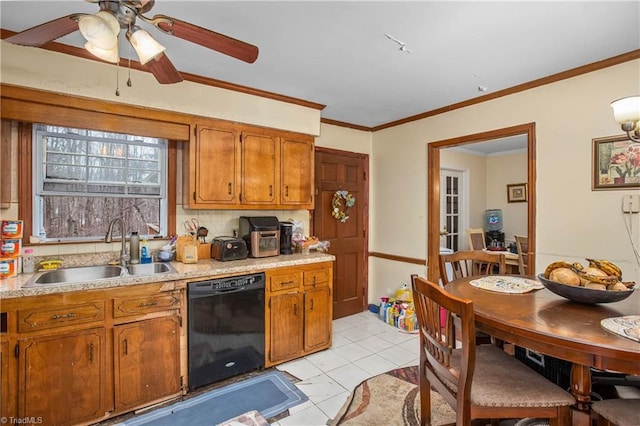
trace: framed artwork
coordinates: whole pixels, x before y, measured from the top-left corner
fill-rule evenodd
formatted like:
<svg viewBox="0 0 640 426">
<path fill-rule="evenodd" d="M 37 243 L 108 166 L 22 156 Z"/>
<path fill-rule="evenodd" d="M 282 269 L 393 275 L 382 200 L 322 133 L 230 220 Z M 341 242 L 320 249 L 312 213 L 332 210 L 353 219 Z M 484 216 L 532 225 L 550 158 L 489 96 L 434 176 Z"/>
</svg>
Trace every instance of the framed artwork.
<svg viewBox="0 0 640 426">
<path fill-rule="evenodd" d="M 507 199 L 508 203 L 521 202 L 527 202 L 528 199 L 527 194 L 527 183 L 520 183 L 516 184 L 507 184 Z"/>
<path fill-rule="evenodd" d="M 593 167 L 592 190 L 625 189 L 636 188 L 640 188 L 640 143 L 636 143 L 629 140 L 626 135 L 619 136 L 593 139 L 593 153 L 592 157 Z"/>
</svg>

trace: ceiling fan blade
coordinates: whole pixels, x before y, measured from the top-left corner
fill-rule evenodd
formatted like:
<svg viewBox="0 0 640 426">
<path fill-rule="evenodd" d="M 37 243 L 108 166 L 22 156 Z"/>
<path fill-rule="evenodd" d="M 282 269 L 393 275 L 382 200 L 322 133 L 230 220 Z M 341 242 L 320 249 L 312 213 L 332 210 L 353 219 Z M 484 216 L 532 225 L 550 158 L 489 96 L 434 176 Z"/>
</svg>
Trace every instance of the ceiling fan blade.
<svg viewBox="0 0 640 426">
<path fill-rule="evenodd" d="M 181 82 L 183 79 L 181 75 L 166 55 L 163 52 L 159 57 L 148 62 L 146 66 L 153 74 L 159 83 L 164 84 L 172 84 Z"/>
<path fill-rule="evenodd" d="M 200 45 L 246 62 L 251 63 L 255 62 L 258 56 L 258 47 L 207 29 L 182 21 L 162 15 L 156 15 L 152 19 L 160 29 L 174 36 Z"/>
<path fill-rule="evenodd" d="M 5 39 L 5 41 L 15 44 L 27 46 L 37 47 L 78 30 L 78 22 L 70 17 L 74 15 L 67 15 L 25 30 Z"/>
</svg>

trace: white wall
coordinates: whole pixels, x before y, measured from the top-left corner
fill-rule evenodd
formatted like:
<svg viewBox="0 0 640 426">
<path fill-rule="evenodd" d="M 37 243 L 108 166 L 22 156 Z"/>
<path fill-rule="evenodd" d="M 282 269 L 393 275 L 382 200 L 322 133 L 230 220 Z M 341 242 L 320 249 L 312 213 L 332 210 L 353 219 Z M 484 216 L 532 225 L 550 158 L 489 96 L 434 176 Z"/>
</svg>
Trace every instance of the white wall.
<svg viewBox="0 0 640 426">
<path fill-rule="evenodd" d="M 584 262 L 585 257 L 607 258 L 623 267 L 624 279 L 640 281 L 640 273 L 625 230 L 621 208 L 621 197 L 626 194 L 640 194 L 639 190 L 591 191 L 591 158 L 592 138 L 622 134 L 619 125 L 613 120 L 610 102 L 615 99 L 640 93 L 640 61 L 636 60 L 609 68 L 403 125 L 373 133 L 372 158 L 375 167 L 371 191 L 376 195 L 371 210 L 376 212 L 376 219 L 371 224 L 370 250 L 411 257 L 426 258 L 427 244 L 426 226 L 427 198 L 427 143 L 532 122 L 536 122 L 537 155 L 537 252 L 536 271 L 542 270 L 551 261 L 561 259 Z M 396 269 L 393 275 L 378 276 L 375 272 L 383 267 L 385 260 L 370 258 L 370 301 L 376 301 L 386 290 L 407 281 L 412 266 Z M 640 214 L 633 217 L 633 241 L 640 246 Z"/>
</svg>

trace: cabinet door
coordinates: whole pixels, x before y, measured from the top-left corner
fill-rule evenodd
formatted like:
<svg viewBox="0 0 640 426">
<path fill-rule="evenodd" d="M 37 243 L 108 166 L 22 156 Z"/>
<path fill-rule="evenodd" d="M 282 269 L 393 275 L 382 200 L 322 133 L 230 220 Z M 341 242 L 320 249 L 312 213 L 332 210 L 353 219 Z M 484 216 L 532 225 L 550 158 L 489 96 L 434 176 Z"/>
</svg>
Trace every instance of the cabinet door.
<svg viewBox="0 0 640 426">
<path fill-rule="evenodd" d="M 269 303 L 270 326 L 269 335 L 269 359 L 272 363 L 295 358 L 301 353 L 303 330 L 303 314 L 302 293 L 298 292 L 293 292 L 270 297 Z"/>
<path fill-rule="evenodd" d="M 240 180 L 241 163 L 240 158 L 241 154 L 238 136 L 238 132 L 231 130 L 198 127 L 195 148 L 190 152 L 191 160 L 189 166 L 195 174 L 192 198 L 195 204 L 235 204 L 239 202 Z"/>
<path fill-rule="evenodd" d="M 279 160 L 278 141 L 276 137 L 249 133 L 242 133 L 242 183 L 243 187 L 241 200 L 243 204 L 277 204 L 278 182 Z"/>
<path fill-rule="evenodd" d="M 177 315 L 173 315 L 114 327 L 114 357 L 115 379 L 116 411 L 123 411 L 180 391 L 180 369 L 179 348 L 180 320 Z"/>
<path fill-rule="evenodd" d="M 332 320 L 330 308 L 331 300 L 330 289 L 328 285 L 312 289 L 306 287 L 305 292 L 304 348 L 305 352 L 319 349 L 331 346 L 332 324 Z"/>
<path fill-rule="evenodd" d="M 292 205 L 309 205 L 310 209 L 313 204 L 314 162 L 313 141 L 297 140 L 282 138 L 281 143 L 281 156 L 282 160 L 281 177 L 282 182 L 281 187 L 281 203 Z"/>
<path fill-rule="evenodd" d="M 9 347 L 7 342 L 2 342 L 0 345 L 0 418 L 4 418 L 10 416 L 10 407 L 11 403 L 10 398 L 10 394 L 15 395 L 15 388 L 12 393 L 10 387 L 8 362 L 9 356 Z"/>
<path fill-rule="evenodd" d="M 70 425 L 104 417 L 105 413 L 106 373 L 105 332 L 104 328 L 97 328 L 60 335 L 29 339 L 19 341 L 20 352 L 19 367 L 19 417 L 41 417 L 46 424 L 57 425 Z"/>
</svg>

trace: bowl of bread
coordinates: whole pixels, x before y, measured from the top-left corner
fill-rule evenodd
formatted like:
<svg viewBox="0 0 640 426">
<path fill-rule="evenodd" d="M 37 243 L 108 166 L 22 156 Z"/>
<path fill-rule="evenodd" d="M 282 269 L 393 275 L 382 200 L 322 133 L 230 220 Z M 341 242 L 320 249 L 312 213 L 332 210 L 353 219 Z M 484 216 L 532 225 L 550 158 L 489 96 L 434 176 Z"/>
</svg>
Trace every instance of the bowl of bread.
<svg viewBox="0 0 640 426">
<path fill-rule="evenodd" d="M 589 304 L 608 303 L 624 300 L 632 294 L 636 286 L 633 281 L 623 281 L 622 272 L 619 267 L 610 261 L 595 259 L 586 259 L 588 263 L 586 267 L 578 262 L 557 261 L 548 265 L 543 274 L 539 274 L 538 278 L 543 285 L 552 292 L 572 301 Z"/>
</svg>

